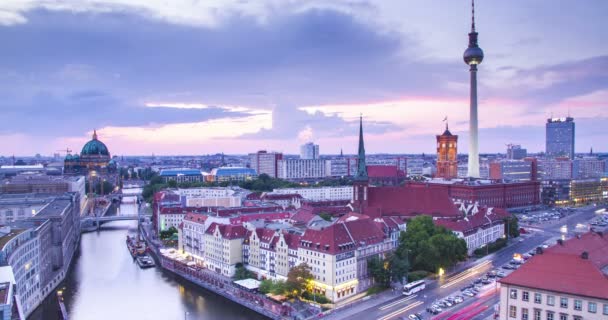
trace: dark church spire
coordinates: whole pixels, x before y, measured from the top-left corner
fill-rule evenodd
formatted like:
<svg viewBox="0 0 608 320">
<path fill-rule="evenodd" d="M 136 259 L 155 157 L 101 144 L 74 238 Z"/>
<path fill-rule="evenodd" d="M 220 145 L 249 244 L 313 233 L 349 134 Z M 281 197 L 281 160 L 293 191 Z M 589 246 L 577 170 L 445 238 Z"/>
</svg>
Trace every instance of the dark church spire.
<svg viewBox="0 0 608 320">
<path fill-rule="evenodd" d="M 368 176 L 365 157 L 365 150 L 363 137 L 362 116 L 360 116 L 360 126 L 359 135 L 358 158 L 358 162 L 357 173 L 355 178 L 358 180 L 367 180 Z"/>
</svg>

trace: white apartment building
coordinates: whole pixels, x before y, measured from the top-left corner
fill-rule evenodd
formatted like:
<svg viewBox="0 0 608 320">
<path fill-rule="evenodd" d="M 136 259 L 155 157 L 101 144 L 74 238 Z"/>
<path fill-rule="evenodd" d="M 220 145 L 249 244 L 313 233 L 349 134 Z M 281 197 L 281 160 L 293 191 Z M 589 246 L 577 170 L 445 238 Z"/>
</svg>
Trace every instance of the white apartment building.
<svg viewBox="0 0 608 320">
<path fill-rule="evenodd" d="M 319 159 L 287 159 L 278 161 L 278 178 L 290 180 L 307 179 L 315 179 L 327 177 L 326 171 L 327 161 Z"/>
<path fill-rule="evenodd" d="M 608 236 L 591 232 L 566 241 L 561 241 L 556 245 L 545 250 L 541 250 L 517 270 L 500 281 L 500 301 L 499 318 L 507 320 L 513 319 L 548 320 L 593 320 L 608 319 L 608 279 L 606 273 L 608 266 L 608 256 L 606 252 L 608 248 Z"/>
<path fill-rule="evenodd" d="M 204 254 L 205 266 L 209 269 L 225 276 L 230 277 L 234 275 L 236 264 L 242 262 L 242 249 L 243 241 L 246 235 L 247 231 L 242 225 L 223 225 L 212 223 L 205 233 L 204 243 L 205 249 Z"/>
<path fill-rule="evenodd" d="M 297 194 L 301 195 L 305 199 L 314 201 L 329 200 L 351 200 L 353 197 L 353 186 L 339 186 L 337 187 L 331 187 L 309 188 L 287 188 L 275 189 L 271 192 L 274 194 Z"/>
</svg>

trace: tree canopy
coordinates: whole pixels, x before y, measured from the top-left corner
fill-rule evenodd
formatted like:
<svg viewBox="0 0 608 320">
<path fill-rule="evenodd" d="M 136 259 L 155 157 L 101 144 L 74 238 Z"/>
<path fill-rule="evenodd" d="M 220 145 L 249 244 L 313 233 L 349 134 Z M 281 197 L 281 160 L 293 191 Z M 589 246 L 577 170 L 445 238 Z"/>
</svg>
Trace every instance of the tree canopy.
<svg viewBox="0 0 608 320">
<path fill-rule="evenodd" d="M 458 237 L 452 232 L 443 227 L 435 226 L 430 216 L 417 216 L 409 221 L 407 225 L 407 231 L 401 235 L 399 246 L 396 251 L 396 254 L 401 255 L 407 254 L 415 270 L 426 270 L 432 272 L 437 272 L 439 268 L 448 268 L 460 261 L 464 261 L 467 257 L 467 251 L 466 242 Z"/>
</svg>

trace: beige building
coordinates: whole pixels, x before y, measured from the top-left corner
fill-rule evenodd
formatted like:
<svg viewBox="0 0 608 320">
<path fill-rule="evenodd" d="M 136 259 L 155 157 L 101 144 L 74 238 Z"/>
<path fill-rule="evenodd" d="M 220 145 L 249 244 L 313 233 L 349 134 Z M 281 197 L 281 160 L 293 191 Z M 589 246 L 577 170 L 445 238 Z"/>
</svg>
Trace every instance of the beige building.
<svg viewBox="0 0 608 320">
<path fill-rule="evenodd" d="M 204 259 L 207 268 L 213 271 L 229 277 L 234 275 L 236 263 L 242 263 L 242 246 L 247 230 L 241 225 L 224 225 L 212 223 L 206 231 L 204 237 Z"/>
<path fill-rule="evenodd" d="M 561 241 L 556 245 L 545 250 L 541 250 L 520 268 L 500 281 L 500 319 L 545 320 L 593 320 L 608 319 L 608 236 L 598 233 L 591 232 L 566 241 Z"/>
<path fill-rule="evenodd" d="M 248 231 L 243 244 L 243 262 L 249 270 L 256 272 L 260 277 L 285 280 L 290 269 L 298 264 L 298 242 L 300 238 L 298 234 L 290 232 L 286 230 L 281 231 L 264 228 L 258 228 Z"/>
</svg>

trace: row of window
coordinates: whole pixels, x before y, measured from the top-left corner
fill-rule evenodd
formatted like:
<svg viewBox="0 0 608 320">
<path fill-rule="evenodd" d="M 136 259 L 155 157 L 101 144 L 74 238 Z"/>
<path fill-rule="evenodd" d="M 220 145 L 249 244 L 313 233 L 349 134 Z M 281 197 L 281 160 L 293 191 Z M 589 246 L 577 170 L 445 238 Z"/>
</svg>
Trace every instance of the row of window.
<svg viewBox="0 0 608 320">
<path fill-rule="evenodd" d="M 573 315 L 570 319 L 570 315 L 566 313 L 557 313 L 553 311 L 545 311 L 545 320 L 583 320 L 583 316 Z M 539 309 L 533 309 L 532 314 L 533 320 L 542 320 L 543 311 Z M 528 308 L 521 308 L 521 320 L 530 320 L 530 315 Z M 509 306 L 509 318 L 517 318 L 517 306 Z M 607 313 L 603 313 L 606 315 Z"/>
<path fill-rule="evenodd" d="M 577 311 L 583 311 L 583 301 L 579 299 L 573 299 L 573 309 Z M 569 305 L 569 299 L 566 297 L 559 297 L 559 306 L 562 308 L 567 309 Z M 594 302 L 588 302 L 587 307 L 587 311 L 590 313 L 597 313 L 597 304 Z M 546 295 L 546 304 L 549 306 L 555 306 L 556 301 L 555 300 L 556 297 L 552 295 Z M 533 300 L 535 304 L 542 304 L 542 293 L 534 293 Z M 518 299 L 518 289 L 510 289 L 509 295 L 511 299 Z M 530 300 L 530 293 L 527 291 L 522 291 L 522 301 L 529 302 Z M 608 304 L 603 304 L 603 314 L 608 316 Z"/>
</svg>

